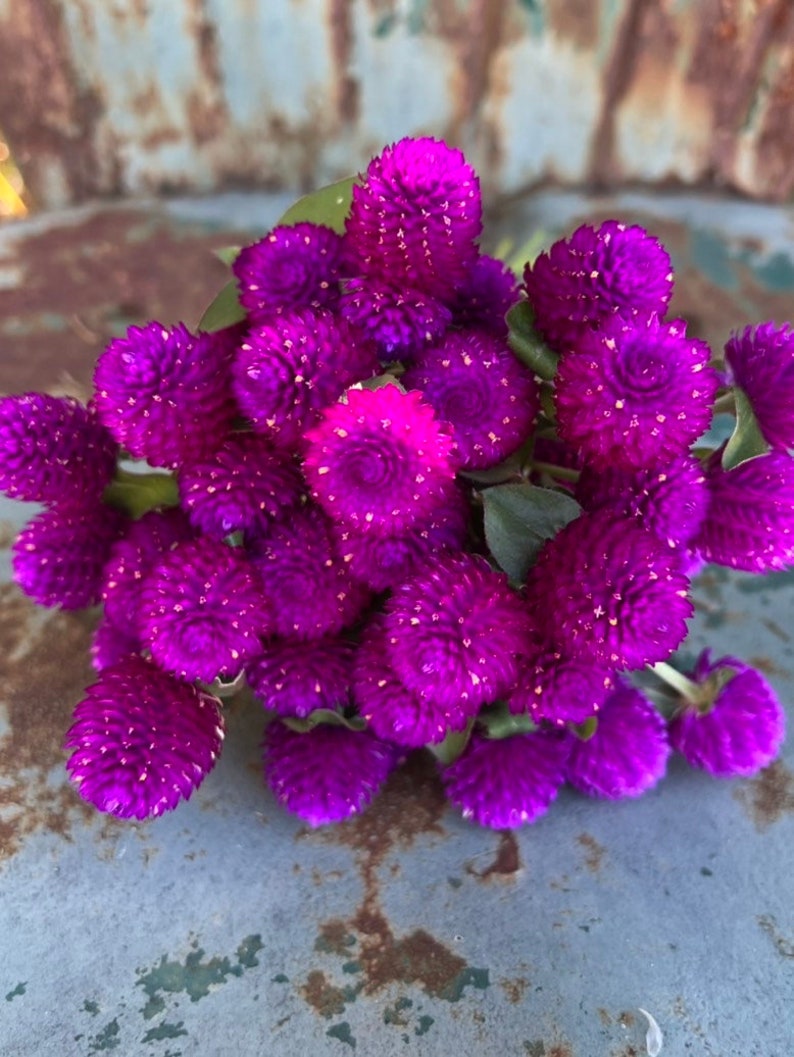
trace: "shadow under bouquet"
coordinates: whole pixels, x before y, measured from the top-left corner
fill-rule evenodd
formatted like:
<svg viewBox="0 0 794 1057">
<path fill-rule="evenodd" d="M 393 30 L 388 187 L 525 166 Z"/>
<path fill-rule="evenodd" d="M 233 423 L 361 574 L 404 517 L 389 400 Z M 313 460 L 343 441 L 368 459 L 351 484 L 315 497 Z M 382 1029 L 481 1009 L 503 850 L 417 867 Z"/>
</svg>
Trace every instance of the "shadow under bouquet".
<svg viewBox="0 0 794 1057">
<path fill-rule="evenodd" d="M 478 177 L 461 152 L 435 139 L 417 138 L 389 145 L 362 174 L 301 199 L 262 240 L 226 254 L 234 276 L 194 330 L 152 321 L 111 342 L 97 362 L 89 405 L 33 392 L 0 400 L 0 488 L 14 498 L 44 504 L 13 545 L 15 580 L 38 604 L 72 609 L 104 604 L 91 653 L 98 677 L 77 706 L 66 740 L 69 775 L 82 796 L 102 811 L 142 820 L 172 809 L 204 780 L 218 758 L 224 734 L 223 699 L 246 685 L 268 716 L 263 742 L 264 777 L 279 802 L 313 826 L 337 821 L 363 809 L 411 750 L 434 751 L 448 797 L 470 820 L 499 829 L 531 822 L 547 810 L 565 781 L 590 797 L 638 797 L 662 779 L 672 750 L 716 776 L 751 775 L 774 760 L 784 736 L 784 710 L 766 679 L 739 658 L 703 653 L 689 672 L 670 664 L 693 614 L 689 579 L 708 561 L 759 574 L 794 563 L 794 331 L 769 321 L 732 335 L 719 359 L 677 319 L 666 318 L 674 276 L 666 249 L 641 227 L 613 221 L 580 228 L 516 270 L 481 251 L 482 205 Z M 711 441 L 714 410 L 735 417 L 726 443 Z"/>
</svg>

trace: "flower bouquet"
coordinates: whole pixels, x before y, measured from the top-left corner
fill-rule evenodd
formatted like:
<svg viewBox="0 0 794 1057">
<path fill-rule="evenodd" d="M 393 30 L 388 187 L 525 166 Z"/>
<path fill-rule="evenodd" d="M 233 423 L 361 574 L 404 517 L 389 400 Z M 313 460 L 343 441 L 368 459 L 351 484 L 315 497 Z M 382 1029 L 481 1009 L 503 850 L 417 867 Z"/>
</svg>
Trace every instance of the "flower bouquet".
<svg viewBox="0 0 794 1057">
<path fill-rule="evenodd" d="M 691 576 L 707 561 L 761 574 L 794 563 L 794 332 L 767 322 L 729 337 L 723 361 L 667 312 L 674 278 L 667 250 L 644 229 L 612 221 L 580 228 L 516 271 L 479 249 L 483 213 L 477 175 L 457 149 L 420 137 L 389 145 L 362 174 L 300 200 L 262 240 L 226 255 L 234 276 L 194 331 L 153 321 L 111 342 L 98 361 L 89 405 L 32 392 L 0 401 L 0 485 L 10 497 L 44 504 L 13 545 L 15 581 L 39 604 L 69 609 L 104 604 L 91 652 L 97 678 L 77 707 L 66 740 L 69 775 L 82 796 L 102 811 L 143 820 L 173 808 L 203 781 L 219 756 L 224 733 L 223 699 L 247 686 L 267 716 L 262 753 L 265 779 L 280 803 L 314 826 L 360 812 L 412 750 L 435 752 L 448 798 L 475 822 L 500 829 L 530 822 L 546 811 L 565 781 L 590 797 L 637 797 L 662 779 L 671 750 L 716 775 L 750 775 L 773 761 L 783 739 L 784 711 L 763 675 L 738 658 L 701 655 L 690 672 L 668 662 L 687 634 Z M 727 443 L 709 442 L 714 408 L 736 416 Z"/>
</svg>

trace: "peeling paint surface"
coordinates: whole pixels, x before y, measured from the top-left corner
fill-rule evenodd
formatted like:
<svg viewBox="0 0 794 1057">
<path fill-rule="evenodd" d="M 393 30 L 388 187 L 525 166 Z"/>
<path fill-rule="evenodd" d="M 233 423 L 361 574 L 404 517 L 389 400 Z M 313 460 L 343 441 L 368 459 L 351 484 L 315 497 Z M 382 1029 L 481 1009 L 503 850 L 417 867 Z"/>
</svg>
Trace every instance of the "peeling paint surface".
<svg viewBox="0 0 794 1057">
<path fill-rule="evenodd" d="M 526 830 L 495 833 L 471 828 L 445 807 L 432 763 L 421 754 L 391 780 L 368 812 L 338 827 L 312 831 L 277 809 L 259 781 L 260 711 L 241 700 L 229 704 L 229 733 L 220 765 L 188 804 L 151 824 L 110 822 L 85 809 L 64 780 L 61 737 L 88 673 L 83 654 L 95 616 L 38 612 L 8 583 L 10 542 L 29 510 L 5 501 L 0 506 L 0 911 L 3 1055 L 178 1057 L 251 1053 L 442 1057 L 455 1052 L 497 1057 L 586 1057 L 645 1053 L 645 1026 L 637 1008 L 653 1009 L 670 1053 L 772 1057 L 789 1053 L 794 1027 L 790 998 L 794 924 L 790 896 L 794 862 L 794 748 L 753 781 L 718 782 L 673 761 L 667 781 L 640 801 L 603 805 L 564 791 L 546 818 Z M 285 203 L 275 196 L 232 196 L 70 211 L 0 230 L 0 258 L 8 280 L 0 293 L 0 389 L 74 390 L 88 384 L 97 350 L 120 327 L 157 315 L 195 321 L 223 278 L 211 251 L 274 224 Z M 794 297 L 794 232 L 785 210 L 693 196 L 577 195 L 548 191 L 517 203 L 494 221 L 493 238 L 508 234 L 520 244 L 537 228 L 552 236 L 583 220 L 614 216 L 641 221 L 669 243 L 680 278 L 676 306 L 718 350 L 731 327 L 770 316 L 786 318 Z M 758 663 L 791 711 L 794 677 L 790 573 L 759 580 L 714 567 L 699 579 L 690 650 L 710 644 Z M 371 10 L 385 20 L 382 39 L 425 32 L 435 7 L 372 1 Z M 462 8 L 450 2 L 445 25 L 452 27 Z M 605 1 L 598 7 L 599 27 L 614 6 Z M 589 41 L 578 27 L 571 47 Z"/>
</svg>

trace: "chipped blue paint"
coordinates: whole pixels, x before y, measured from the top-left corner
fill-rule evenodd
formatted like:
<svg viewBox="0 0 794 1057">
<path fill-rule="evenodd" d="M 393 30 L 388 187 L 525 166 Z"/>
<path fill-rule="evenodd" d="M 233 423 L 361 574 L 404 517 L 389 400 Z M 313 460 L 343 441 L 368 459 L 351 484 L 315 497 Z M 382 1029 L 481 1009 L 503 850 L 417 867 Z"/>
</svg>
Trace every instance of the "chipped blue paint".
<svg viewBox="0 0 794 1057">
<path fill-rule="evenodd" d="M 326 1035 L 336 1039 L 344 1043 L 355 1050 L 357 1044 L 348 1022 L 343 1022 L 330 1028 L 326 1031 Z"/>
<path fill-rule="evenodd" d="M 689 254 L 692 264 L 718 286 L 728 290 L 735 290 L 738 286 L 738 278 L 724 239 L 716 232 L 709 229 L 694 227 L 690 234 Z"/>
<path fill-rule="evenodd" d="M 5 994 L 5 998 L 6 1002 L 11 1002 L 16 997 L 22 996 L 26 993 L 27 981 L 17 983 L 14 989 Z"/>
</svg>

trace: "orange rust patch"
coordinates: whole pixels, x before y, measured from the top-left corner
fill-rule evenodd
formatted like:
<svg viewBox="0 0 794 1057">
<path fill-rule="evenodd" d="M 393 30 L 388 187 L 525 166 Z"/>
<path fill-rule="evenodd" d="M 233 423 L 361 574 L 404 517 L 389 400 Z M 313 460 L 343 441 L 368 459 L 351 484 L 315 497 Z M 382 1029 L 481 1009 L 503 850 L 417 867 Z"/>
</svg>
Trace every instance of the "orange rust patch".
<svg viewBox="0 0 794 1057">
<path fill-rule="evenodd" d="M 469 863 L 466 867 L 466 872 L 484 881 L 501 880 L 512 880 L 522 868 L 520 852 L 516 838 L 513 832 L 509 830 L 499 832 L 499 843 L 494 861 L 484 871 L 478 871 Z"/>
<path fill-rule="evenodd" d="M 785 816 L 794 812 L 794 777 L 782 760 L 777 760 L 753 779 L 734 791 L 734 796 L 744 808 L 754 823 L 756 829 L 762 832 Z"/>
<path fill-rule="evenodd" d="M 308 976 L 306 982 L 301 989 L 301 994 L 310 1006 L 323 1017 L 328 1018 L 343 1013 L 346 1005 L 344 992 L 339 988 L 332 985 L 321 971 L 311 971 Z"/>
<path fill-rule="evenodd" d="M 523 977 L 507 978 L 499 980 L 499 985 L 503 990 L 509 1002 L 516 1004 L 520 1003 L 529 985 L 529 981 Z"/>
<path fill-rule="evenodd" d="M 590 835 L 583 831 L 576 839 L 578 844 L 585 850 L 584 864 L 590 872 L 596 875 L 600 873 L 606 851 L 604 847 Z"/>
</svg>

